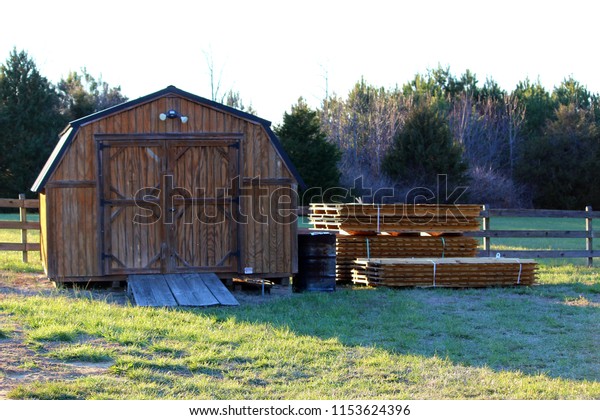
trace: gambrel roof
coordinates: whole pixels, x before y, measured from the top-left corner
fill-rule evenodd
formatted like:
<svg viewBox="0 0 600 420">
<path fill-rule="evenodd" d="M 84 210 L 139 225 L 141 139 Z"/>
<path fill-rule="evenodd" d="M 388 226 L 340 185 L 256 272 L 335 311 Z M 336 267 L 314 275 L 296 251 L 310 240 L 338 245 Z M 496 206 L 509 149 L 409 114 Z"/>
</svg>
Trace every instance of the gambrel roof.
<svg viewBox="0 0 600 420">
<path fill-rule="evenodd" d="M 280 141 L 271 128 L 271 122 L 235 108 L 186 92 L 171 85 L 166 88 L 142 97 L 109 108 L 71 122 L 63 132 L 58 142 L 31 189 L 34 192 L 41 192 L 57 167 L 78 132 L 79 127 L 86 124 L 135 107 L 168 95 L 177 95 L 194 102 L 260 125 L 264 128 L 271 142 L 300 187 L 304 188 L 305 186 L 297 170 L 284 149 Z"/>
</svg>

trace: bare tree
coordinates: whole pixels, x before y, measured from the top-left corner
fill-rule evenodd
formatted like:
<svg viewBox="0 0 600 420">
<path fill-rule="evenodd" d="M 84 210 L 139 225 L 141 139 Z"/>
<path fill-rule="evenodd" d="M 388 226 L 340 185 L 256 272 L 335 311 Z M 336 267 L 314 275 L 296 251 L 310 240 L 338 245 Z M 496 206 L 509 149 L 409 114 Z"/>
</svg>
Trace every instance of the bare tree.
<svg viewBox="0 0 600 420">
<path fill-rule="evenodd" d="M 517 95 L 512 94 L 510 95 L 505 95 L 504 97 L 505 117 L 507 121 L 509 152 L 510 177 L 513 179 L 515 163 L 517 155 L 517 149 L 520 138 L 521 130 L 524 125 L 525 119 L 525 108 L 519 106 Z"/>
<path fill-rule="evenodd" d="M 390 186 L 390 183 L 381 170 L 381 164 L 390 146 L 397 131 L 402 124 L 407 113 L 408 102 L 398 90 L 388 90 L 371 86 L 360 80 L 349 94 L 346 100 L 333 95 L 324 99 L 320 113 L 322 128 L 327 135 L 329 141 L 337 145 L 342 152 L 342 158 L 340 162 L 340 169 L 342 173 L 342 184 L 353 185 L 354 179 L 361 176 L 366 187 L 375 188 Z"/>
<path fill-rule="evenodd" d="M 207 52 L 208 51 L 203 50 L 203 52 L 206 62 L 209 74 L 211 91 L 211 100 L 219 102 L 224 102 L 226 94 L 219 98 L 221 83 L 222 75 L 224 67 L 221 67 L 217 79 L 214 60 L 212 50 Z"/>
<path fill-rule="evenodd" d="M 469 163 L 471 182 L 471 199 L 507 207 L 529 204 L 524 202 L 525 190 L 514 182 L 513 173 L 520 143 L 520 135 L 524 120 L 523 108 L 518 106 L 517 98 L 513 95 L 504 95 L 502 99 L 488 98 L 478 101 L 468 94 L 463 94 L 453 101 L 449 114 L 449 122 L 455 138 L 463 147 L 464 155 Z"/>
</svg>

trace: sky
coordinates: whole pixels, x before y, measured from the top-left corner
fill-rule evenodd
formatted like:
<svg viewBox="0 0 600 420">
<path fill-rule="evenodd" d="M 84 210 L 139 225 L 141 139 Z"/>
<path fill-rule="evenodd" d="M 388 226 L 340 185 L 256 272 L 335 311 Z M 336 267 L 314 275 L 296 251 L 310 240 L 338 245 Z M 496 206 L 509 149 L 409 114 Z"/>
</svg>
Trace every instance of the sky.
<svg viewBox="0 0 600 420">
<path fill-rule="evenodd" d="M 258 116 L 278 124 L 302 95 L 311 107 L 318 107 L 327 93 L 344 97 L 362 77 L 370 84 L 387 88 L 399 86 L 431 68 L 449 66 L 452 73 L 458 76 L 468 69 L 475 73 L 481 86 L 489 76 L 510 92 L 523 79 L 539 80 L 549 90 L 571 75 L 594 93 L 600 92 L 600 57 L 598 53 L 598 4 L 581 0 L 539 2 L 526 0 L 481 1 L 459 0 L 452 1 L 310 0 L 295 1 L 155 0 L 136 1 L 30 0 L 26 1 L 1 1 L 0 6 L 0 61 L 5 62 L 13 48 L 26 51 L 35 61 L 41 73 L 54 83 L 85 66 L 94 77 L 101 76 L 110 86 L 118 85 L 131 100 L 171 85 L 210 99 L 211 89 L 208 61 L 213 61 L 214 82 L 219 82 L 221 95 L 231 89 L 238 91 L 245 105 L 251 104 Z"/>
</svg>

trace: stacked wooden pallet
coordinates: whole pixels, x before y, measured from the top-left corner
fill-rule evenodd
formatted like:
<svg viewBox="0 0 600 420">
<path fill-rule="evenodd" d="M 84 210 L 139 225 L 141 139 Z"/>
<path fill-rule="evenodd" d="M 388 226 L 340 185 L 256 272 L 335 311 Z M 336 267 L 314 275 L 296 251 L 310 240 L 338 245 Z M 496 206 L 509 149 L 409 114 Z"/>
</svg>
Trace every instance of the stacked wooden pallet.
<svg viewBox="0 0 600 420">
<path fill-rule="evenodd" d="M 358 234 L 387 232 L 391 233 L 404 232 L 459 232 L 479 230 L 480 226 L 478 218 L 482 209 L 481 205 L 429 205 L 385 204 L 381 205 L 352 203 L 353 204 L 338 204 L 312 203 L 310 207 L 309 219 L 315 230 L 336 230 L 352 234 Z"/>
<path fill-rule="evenodd" d="M 355 236 L 338 235 L 336 239 L 336 281 L 341 282 L 352 282 L 352 270 L 354 266 L 354 261 L 358 258 L 399 258 L 422 257 L 438 258 L 461 257 L 474 257 L 477 252 L 478 243 L 476 239 L 462 236 L 442 236 L 438 237 L 426 236 L 391 236 L 387 235 Z"/>
<path fill-rule="evenodd" d="M 440 287 L 477 287 L 531 285 L 535 282 L 536 262 L 532 260 L 526 260 L 495 258 L 445 258 L 441 259 L 411 258 L 394 258 L 392 259 L 357 259 L 352 274 L 354 283 L 362 283 L 374 286 L 383 286 Z"/>
</svg>

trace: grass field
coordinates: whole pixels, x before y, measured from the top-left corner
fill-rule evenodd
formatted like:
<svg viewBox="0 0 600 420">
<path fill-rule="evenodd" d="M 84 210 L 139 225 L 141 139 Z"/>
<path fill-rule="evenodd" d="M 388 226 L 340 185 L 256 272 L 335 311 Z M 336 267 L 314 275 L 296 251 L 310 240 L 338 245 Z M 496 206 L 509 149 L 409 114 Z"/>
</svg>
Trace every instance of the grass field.
<svg viewBox="0 0 600 420">
<path fill-rule="evenodd" d="M 332 293 L 301 294 L 264 304 L 230 308 L 179 310 L 125 307 L 85 298 L 75 299 L 63 296 L 6 297 L 0 301 L 1 330 L 5 338 L 22 331 L 24 342 L 41 357 L 92 363 L 109 361 L 107 372 L 71 380 L 30 383 L 10 391 L 9 398 L 212 399 L 296 399 L 315 398 L 356 399 L 375 398 L 398 399 L 480 398 L 489 399 L 515 399 L 600 398 L 600 283 L 597 270 L 571 266 L 542 269 L 540 286 L 528 288 L 465 290 L 403 290 L 348 288 Z M 22 370 L 36 368 L 24 360 Z"/>
<path fill-rule="evenodd" d="M 17 367 L 24 373 L 35 373 L 44 359 L 107 367 L 93 374 L 65 379 L 28 382 L 9 391 L 8 398 L 151 399 L 600 399 L 600 269 L 568 265 L 558 266 L 542 265 L 539 277 L 540 285 L 534 287 L 471 289 L 467 290 L 342 288 L 334 293 L 305 293 L 235 308 L 192 309 L 157 309 L 117 305 L 90 298 L 84 290 L 75 297 L 58 291 L 50 296 L 20 296 L 6 293 L 0 301 L 0 340 L 19 340 L 32 354 Z M 39 262 L 21 266 L 0 252 L 5 284 L 20 275 L 17 271 L 39 270 Z"/>
</svg>

